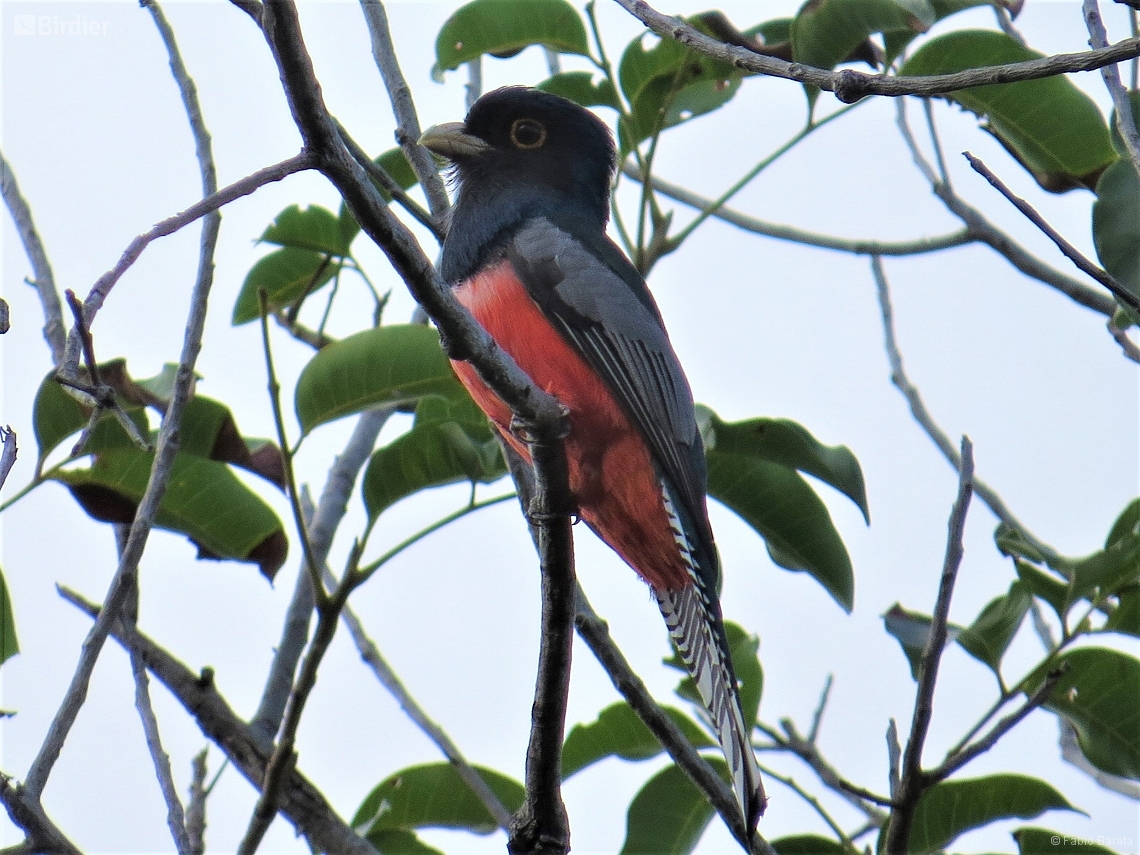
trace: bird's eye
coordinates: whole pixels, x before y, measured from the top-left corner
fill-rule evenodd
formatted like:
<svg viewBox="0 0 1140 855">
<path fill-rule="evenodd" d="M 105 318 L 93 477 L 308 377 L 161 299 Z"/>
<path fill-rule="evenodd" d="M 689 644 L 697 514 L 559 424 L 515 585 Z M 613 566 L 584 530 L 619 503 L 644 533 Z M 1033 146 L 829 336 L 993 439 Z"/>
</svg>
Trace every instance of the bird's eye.
<svg viewBox="0 0 1140 855">
<path fill-rule="evenodd" d="M 511 141 L 517 148 L 526 149 L 534 149 L 542 146 L 545 142 L 547 133 L 543 123 L 530 119 L 518 119 L 511 125 L 510 136 Z"/>
</svg>

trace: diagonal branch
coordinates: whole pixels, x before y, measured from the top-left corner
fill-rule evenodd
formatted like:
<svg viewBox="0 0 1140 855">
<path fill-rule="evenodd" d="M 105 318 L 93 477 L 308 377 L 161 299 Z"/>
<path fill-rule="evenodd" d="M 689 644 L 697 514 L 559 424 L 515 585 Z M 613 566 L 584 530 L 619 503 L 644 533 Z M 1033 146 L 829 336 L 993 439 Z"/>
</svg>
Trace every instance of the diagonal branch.
<svg viewBox="0 0 1140 855">
<path fill-rule="evenodd" d="M 1124 143 L 1126 150 L 1135 170 L 1140 174 L 1140 140 L 1129 95 L 1120 79 L 1118 67 L 1114 64 L 1101 68 L 1102 77 L 1115 107 L 1117 128 Z M 1102 49 L 1107 46 L 1107 33 L 1101 17 L 1097 0 L 1083 0 L 1083 12 L 1089 33 L 1091 46 L 1096 49 Z"/>
<path fill-rule="evenodd" d="M 138 651 L 149 670 L 179 701 L 195 720 L 206 736 L 217 745 L 255 788 L 260 788 L 269 758 L 263 742 L 232 709 L 214 686 L 212 670 L 205 668 L 199 676 L 142 633 L 125 626 L 121 621 L 112 621 L 110 633 L 127 651 Z M 320 792 L 298 770 L 294 769 L 287 775 L 280 799 L 280 810 L 302 835 L 322 851 L 348 855 L 377 855 L 376 850 L 358 835 L 339 817 Z M 59 586 L 61 596 L 92 618 L 101 617 L 101 608 L 67 588 Z"/>
<path fill-rule="evenodd" d="M 922 656 L 910 735 L 903 755 L 901 775 L 887 832 L 886 851 L 889 855 L 907 855 L 912 823 L 918 802 L 933 781 L 921 768 L 922 753 L 933 712 L 933 698 L 941 656 L 948 637 L 948 619 L 951 600 L 963 553 L 963 538 L 967 511 L 972 493 L 973 463 L 972 445 L 968 438 L 962 437 L 958 492 L 949 521 L 946 554 L 929 634 Z"/>
<path fill-rule="evenodd" d="M 702 33 L 680 19 L 662 14 L 642 0 L 616 0 L 619 4 L 656 34 L 746 71 L 792 80 L 833 92 L 840 101 L 851 104 L 868 95 L 896 97 L 906 95 L 932 96 L 977 86 L 1037 79 L 1080 71 L 1089 71 L 1140 56 L 1140 38 L 1127 39 L 1107 48 L 1072 54 L 1061 54 L 1039 59 L 975 69 L 944 75 L 900 77 L 881 74 L 872 75 L 847 69 L 836 72 L 826 71 L 799 63 L 786 61 L 718 41 Z"/>
<path fill-rule="evenodd" d="M 22 195 L 11 167 L 0 151 L 0 193 L 3 197 L 15 224 L 26 254 L 31 264 L 34 278 L 31 282 L 38 292 L 45 317 L 44 336 L 51 350 L 54 365 L 59 366 L 63 360 L 65 336 L 61 300 L 54 281 L 54 276 L 43 245 L 33 220 L 31 209 Z"/>
<path fill-rule="evenodd" d="M 4 851 L 17 855 L 44 853 L 63 855 L 81 855 L 81 851 L 65 836 L 45 813 L 37 798 L 28 793 L 25 787 L 13 783 L 10 777 L 0 772 L 0 801 L 4 806 L 12 822 L 26 833 L 25 843 Z"/>
</svg>

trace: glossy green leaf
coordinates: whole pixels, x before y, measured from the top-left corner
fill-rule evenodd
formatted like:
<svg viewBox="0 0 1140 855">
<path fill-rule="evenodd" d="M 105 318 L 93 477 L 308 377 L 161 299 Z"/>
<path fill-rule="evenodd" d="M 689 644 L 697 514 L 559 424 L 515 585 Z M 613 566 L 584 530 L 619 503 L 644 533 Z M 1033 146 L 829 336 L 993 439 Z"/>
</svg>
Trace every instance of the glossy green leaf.
<svg viewBox="0 0 1140 855">
<path fill-rule="evenodd" d="M 743 717 L 746 726 L 750 731 L 756 721 L 763 688 L 763 671 L 758 656 L 759 638 L 730 621 L 725 621 L 725 627 L 733 669 L 738 681 Z M 675 691 L 681 697 L 699 706 L 704 706 L 694 681 L 690 676 L 686 676 L 680 683 Z M 686 674 L 688 669 L 674 646 L 674 653 L 664 663 Z"/>
<path fill-rule="evenodd" d="M 826 838 L 814 835 L 797 835 L 784 837 L 770 841 L 772 848 L 780 855 L 845 855 L 849 852 L 839 842 Z"/>
<path fill-rule="evenodd" d="M 367 836 L 367 841 L 382 855 L 445 855 L 441 851 L 426 844 L 410 831 L 377 829 Z"/>
<path fill-rule="evenodd" d="M 371 841 L 375 832 L 398 830 L 405 831 L 428 827 L 460 829 L 480 834 L 488 834 L 499 828 L 487 810 L 450 764 L 441 762 L 405 768 L 388 777 L 369 793 L 357 811 L 351 823 L 353 829 Z M 524 795 L 523 787 L 518 782 L 491 769 L 475 767 L 478 773 L 508 810 L 513 812 L 521 806 Z"/>
<path fill-rule="evenodd" d="M 764 538 L 772 560 L 785 569 L 807 572 L 820 583 L 846 611 L 853 607 L 853 575 L 849 556 L 825 506 L 805 480 L 792 469 L 751 455 L 726 453 L 714 447 L 706 451 L 708 466 L 708 494 L 735 512 Z"/>
<path fill-rule="evenodd" d="M 1121 633 L 1140 637 L 1140 585 L 1133 585 L 1121 591 L 1118 596 L 1116 605 L 1111 607 L 1111 611 L 1103 627 L 1104 631 Z"/>
<path fill-rule="evenodd" d="M 1048 603 L 1057 614 L 1059 619 L 1063 621 L 1067 610 L 1068 585 L 1063 581 L 1028 562 L 1020 559 L 1015 559 L 1015 566 L 1018 576 L 1029 592 Z"/>
<path fill-rule="evenodd" d="M 1118 855 L 1113 850 L 1078 838 L 1065 833 L 1030 827 L 1022 827 L 1011 833 L 1019 848 L 1019 855 L 1073 855 Z"/>
<path fill-rule="evenodd" d="M 401 149 L 397 147 L 385 151 L 373 160 L 396 182 L 399 187 L 405 191 L 415 186 L 419 181 Z M 338 219 L 342 242 L 347 249 L 360 231 L 360 226 L 345 203 L 341 202 Z M 388 202 L 392 201 L 392 195 L 378 182 L 374 182 L 380 195 Z"/>
<path fill-rule="evenodd" d="M 2 572 L 0 572 L 0 665 L 19 652 L 19 646 L 15 628 L 14 614 L 6 582 Z"/>
<path fill-rule="evenodd" d="M 286 247 L 311 250 L 333 256 L 348 256 L 349 248 L 338 217 L 325 208 L 314 205 L 303 209 L 296 204 L 280 212 L 273 222 L 260 237 L 260 241 Z"/>
<path fill-rule="evenodd" d="M 1047 783 L 1034 778 L 1011 774 L 999 774 L 979 778 L 952 780 L 935 785 L 922 796 L 915 810 L 908 851 L 917 855 L 941 850 L 963 833 L 998 820 L 1017 817 L 1029 820 L 1049 810 L 1075 810 L 1063 796 Z"/>
<path fill-rule="evenodd" d="M 134 381 L 158 400 L 166 402 L 172 397 L 177 379 L 178 363 L 166 362 L 159 373 L 152 377 Z M 201 379 L 197 374 L 195 379 Z"/>
<path fill-rule="evenodd" d="M 188 454 L 177 454 L 169 481 L 156 517 L 157 527 L 185 534 L 199 547 L 199 558 L 228 559 L 257 563 L 262 573 L 271 580 L 286 558 L 288 544 L 282 525 L 271 508 L 239 480 L 225 464 Z M 154 454 L 133 449 L 117 449 L 98 454 L 89 468 L 78 468 L 54 473 L 51 477 L 67 486 L 88 514 L 98 520 L 116 523 L 131 523 L 147 485 Z"/>
<path fill-rule="evenodd" d="M 1036 80 L 976 87 L 951 93 L 945 97 L 986 120 L 985 129 L 995 135 L 1047 191 L 1060 192 L 1082 186 L 1092 189 L 1105 168 L 1116 159 L 1105 120 L 1094 102 L 1067 77 L 1057 76 Z M 1025 47 L 1003 33 L 976 30 L 952 32 L 927 42 L 903 65 L 900 75 L 931 75 L 1040 58 L 1041 54 Z M 1064 116 L 1066 121 L 1056 121 L 1057 116 Z"/>
<path fill-rule="evenodd" d="M 1050 670 L 1060 667 L 1065 669 L 1045 706 L 1068 719 L 1075 727 L 1082 752 L 1098 768 L 1117 776 L 1140 780 L 1140 660 L 1111 649 L 1089 647 L 1069 651 L 1048 666 Z M 1037 685 L 1044 679 L 1045 673 L 1036 674 Z"/>
<path fill-rule="evenodd" d="M 858 506 L 869 524 L 869 510 L 861 468 L 854 454 L 845 446 L 827 446 L 822 444 L 803 426 L 790 420 L 761 418 L 732 423 L 722 422 L 711 409 L 698 404 L 696 408 L 697 421 L 706 447 L 723 453 L 749 455 L 812 475 L 843 493 Z"/>
<path fill-rule="evenodd" d="M 338 262 L 326 255 L 314 250 L 286 247 L 270 253 L 257 261 L 247 275 L 234 307 L 232 322 L 235 327 L 260 318 L 259 291 L 265 290 L 270 308 L 283 308 L 314 292 L 329 282 L 338 271 Z"/>
<path fill-rule="evenodd" d="M 1106 548 L 1120 541 L 1130 534 L 1140 533 L 1140 498 L 1131 502 L 1121 513 L 1115 521 L 1106 538 L 1105 544 Z"/>
<path fill-rule="evenodd" d="M 611 756 L 619 757 L 625 760 L 638 761 L 657 756 L 664 750 L 657 739 L 626 702 L 619 702 L 603 710 L 594 722 L 575 725 L 568 734 L 563 747 L 562 766 L 563 780 L 592 764 Z M 681 711 L 671 707 L 662 707 L 663 711 L 672 719 L 695 747 L 711 747 L 716 745 L 703 729 Z"/>
<path fill-rule="evenodd" d="M 1017 581 L 1012 583 L 1007 594 L 996 598 L 986 605 L 973 623 L 958 634 L 957 641 L 970 655 L 989 666 L 995 673 L 999 672 L 1001 660 L 1020 626 L 1030 605 L 1031 598 L 1023 582 Z"/>
<path fill-rule="evenodd" d="M 440 346 L 438 334 L 430 327 L 409 324 L 383 326 L 361 332 L 323 348 L 312 358 L 299 377 L 295 393 L 295 410 L 303 430 L 306 434 L 321 424 L 383 404 L 405 404 L 430 394 L 461 400 L 467 396 Z"/>
<path fill-rule="evenodd" d="M 654 37 L 645 34 L 628 45 L 620 62 L 618 72 L 619 82 L 631 109 L 631 114 L 619 123 L 619 147 L 622 154 L 629 152 L 641 142 L 653 136 L 661 129 L 671 127 L 720 107 L 734 96 L 745 74 L 730 64 L 713 59 L 690 49 L 671 39 L 660 39 L 649 49 L 645 49 L 645 41 Z M 699 17 L 689 18 L 688 23 L 703 32 L 708 30 Z"/>
<path fill-rule="evenodd" d="M 452 70 L 484 54 L 506 57 L 514 55 L 530 45 L 541 44 L 559 53 L 589 56 L 589 49 L 585 27 L 579 12 L 565 0 L 475 0 L 458 9 L 444 24 L 436 40 L 436 61 L 432 75 L 438 79 L 443 71 Z"/>
<path fill-rule="evenodd" d="M 1092 207 L 1092 223 L 1094 244 L 1100 264 L 1130 293 L 1140 296 L 1140 178 L 1130 160 L 1122 157 L 1104 171 L 1096 185 L 1097 198 Z"/>
<path fill-rule="evenodd" d="M 670 765 L 650 779 L 634 798 L 628 811 L 626 836 L 620 855 L 685 855 L 693 850 L 714 815 L 714 811 L 707 798 L 677 765 Z M 723 776 L 727 776 L 727 768 L 720 758 L 708 758 Z"/>
<path fill-rule="evenodd" d="M 908 661 L 913 679 L 917 680 L 920 672 L 922 655 L 928 641 L 933 619 L 928 615 L 907 610 L 896 602 L 883 616 L 884 625 L 888 633 L 897 639 Z M 948 623 L 947 632 L 948 643 L 954 641 L 962 630 L 960 626 Z"/>
<path fill-rule="evenodd" d="M 916 35 L 926 32 L 938 17 L 929 0 L 909 0 L 903 3 L 892 0 L 809 0 L 797 13 L 790 28 L 794 61 L 828 70 L 850 59 L 872 34 L 904 33 L 907 39 L 895 41 L 899 48 Z"/>
<path fill-rule="evenodd" d="M 414 428 L 373 453 L 364 476 L 362 491 L 369 518 L 373 520 L 397 501 L 425 489 L 466 481 L 474 483 L 492 483 L 508 473 L 500 446 L 483 414 L 477 411 L 470 399 L 450 403 L 439 398 L 425 398 L 418 404 Z"/>
<path fill-rule="evenodd" d="M 281 489 L 285 489 L 284 461 L 279 448 L 273 443 L 266 440 L 253 441 L 253 449 L 241 435 L 230 409 L 218 401 L 197 395 L 188 401 L 184 409 L 179 431 L 179 452 L 185 454 L 190 454 L 241 467 L 270 481 Z"/>
<path fill-rule="evenodd" d="M 568 99 L 584 107 L 605 106 L 620 110 L 617 94 L 611 82 L 605 77 L 595 81 L 593 73 L 586 71 L 561 72 L 537 84 L 536 88 Z"/>
<path fill-rule="evenodd" d="M 33 429 L 38 447 L 38 461 L 41 466 L 50 453 L 68 438 L 82 430 L 88 423 L 91 411 L 82 405 L 73 397 L 49 374 L 40 385 L 33 406 Z M 116 448 L 134 448 L 135 444 L 113 413 L 104 413 L 98 421 L 81 454 L 90 454 Z M 137 428 L 140 436 L 146 437 L 149 432 L 148 415 L 142 406 L 126 404 L 126 413 Z"/>
<path fill-rule="evenodd" d="M 1068 602 L 1074 602 L 1078 599 L 1109 595 L 1128 585 L 1140 581 L 1140 534 L 1127 533 L 1106 548 L 1083 559 L 1073 562 L 1073 576 L 1068 596 Z"/>
</svg>

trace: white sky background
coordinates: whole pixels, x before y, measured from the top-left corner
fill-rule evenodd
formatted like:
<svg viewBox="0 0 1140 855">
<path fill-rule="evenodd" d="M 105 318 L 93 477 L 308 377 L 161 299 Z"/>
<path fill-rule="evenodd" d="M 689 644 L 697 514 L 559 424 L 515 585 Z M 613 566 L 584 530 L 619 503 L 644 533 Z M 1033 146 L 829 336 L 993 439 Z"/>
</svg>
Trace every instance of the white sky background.
<svg viewBox="0 0 1140 855">
<path fill-rule="evenodd" d="M 760 539 L 723 507 L 711 508 L 726 571 L 724 613 L 760 635 L 766 681 L 760 715 L 770 723 L 789 715 L 805 730 L 826 677 L 836 675 L 820 748 L 848 778 L 884 792 L 887 719 L 909 722 L 915 691 L 902 654 L 879 618 L 894 602 L 928 613 L 933 605 L 956 476 L 914 423 L 888 376 L 873 282 L 865 259 L 782 244 L 712 221 L 654 270 L 650 282 L 698 398 L 730 421 L 764 414 L 798 420 L 824 442 L 849 444 L 864 467 L 872 516 L 869 529 L 849 501 L 820 486 L 854 561 L 857 605 L 848 617 L 813 580 L 772 566 Z M 1018 273 L 988 249 L 973 247 L 886 264 L 906 366 L 947 433 L 975 441 L 978 470 L 1033 532 L 1067 555 L 1094 551 L 1137 488 L 1137 382 L 1099 317 Z M 60 287 L 84 294 L 136 234 L 198 199 L 200 184 L 187 121 L 151 16 L 133 3 L 1 3 L 4 149 L 36 218 Z M 385 567 L 352 601 L 395 671 L 471 759 L 521 779 L 537 646 L 538 582 L 533 551 L 515 504 L 505 504 L 454 524 Z M 89 621 L 55 595 L 57 581 L 101 600 L 116 565 L 112 529 L 88 519 L 61 486 L 48 483 L 4 514 L 2 565 L 13 599 L 22 652 L 3 666 L 3 748 L 0 771 L 23 778 L 68 683 Z M 844 236 L 891 239 L 940 234 L 958 227 L 924 185 L 894 129 L 894 105 L 881 99 L 823 129 L 755 181 L 732 204 L 759 217 Z M 209 664 L 224 695 L 241 715 L 253 714 L 297 572 L 297 546 L 272 587 L 249 564 L 198 562 L 184 538 L 155 531 L 141 568 L 141 627 L 195 670 Z M 48 812 L 82 850 L 101 853 L 171 851 L 165 813 L 138 725 L 127 658 L 110 642 L 95 673 L 91 693 L 44 794 Z M 222 185 L 296 153 L 299 143 L 265 41 L 245 14 L 220 1 L 165 6 L 202 102 Z M 404 766 L 442 759 L 366 670 L 343 630 L 326 660 L 299 734 L 299 766 L 348 820 L 371 787 Z M 292 177 L 226 207 L 198 391 L 230 405 L 245 435 L 273 436 L 258 329 L 228 324 L 233 303 L 247 270 L 266 250 L 253 242 L 278 211 L 293 203 L 339 204 L 329 184 L 313 173 Z M 784 81 L 750 79 L 728 108 L 666 134 L 656 161 L 659 175 L 713 196 L 799 129 L 805 114 L 801 87 Z M 200 238 L 197 226 L 152 245 L 116 287 L 93 327 L 98 357 L 127 356 L 134 377 L 148 377 L 178 356 Z M 1049 780 L 1086 812 L 1003 823 L 959 840 L 955 852 L 1013 851 L 1010 829 L 1030 823 L 1085 837 L 1140 837 L 1137 808 L 1059 760 L 1055 717 L 1038 711 L 965 774 L 1019 771 Z M 355 3 L 306 3 L 301 20 L 329 108 L 371 153 L 392 147 L 393 120 Z M 1087 192 L 1046 197 L 967 114 L 940 104 L 935 108 L 958 191 L 1062 270 L 1067 264 L 957 156 L 969 147 L 1091 255 Z M 28 482 L 36 455 L 29 408 L 50 362 L 28 264 L 5 212 L 3 286 L 14 328 L 3 338 L 4 378 L 1 419 L 19 432 L 21 456 L 2 497 Z M 677 676 L 657 663 L 668 651 L 662 622 L 641 582 L 581 526 L 576 529 L 580 580 L 619 643 L 659 699 L 669 702 Z M 388 9 L 400 59 L 425 125 L 462 118 L 464 72 L 430 81 L 435 34 L 456 3 L 392 2 Z M 634 764 L 611 760 L 573 777 L 565 791 L 578 854 L 617 851 L 630 798 L 662 761 Z M 994 698 L 995 682 L 984 667 L 952 645 L 945 656 L 926 759 L 940 758 Z M 1013 577 L 991 542 L 995 518 L 975 500 L 951 619 L 967 624 Z M 1033 47 L 1049 53 L 1087 48 L 1079 4 L 1030 2 L 1019 23 Z M 210 850 L 233 851 L 248 821 L 255 791 L 230 768 L 208 802 Z M 458 486 L 403 502 L 386 514 L 371 542 L 373 556 L 466 500 Z M 151 685 L 180 791 L 205 737 L 160 685 Z M 618 696 L 587 649 L 577 645 L 568 724 L 591 720 Z M 349 420 L 319 429 L 302 449 L 298 476 L 319 495 L 328 466 L 350 431 Z M 772 781 L 765 836 L 825 830 L 819 818 L 792 792 Z M 393 288 L 387 321 L 404 322 L 413 309 L 405 289 L 363 235 L 353 247 L 380 288 Z M 99 36 L 16 36 L 13 17 L 25 13 L 107 24 Z M 534 48 L 514 60 L 484 62 L 486 88 L 545 77 L 542 55 Z M 330 328 L 338 336 L 368 325 L 371 305 L 348 278 Z M 621 9 L 602 0 L 598 8 L 613 61 L 639 27 Z M 454 853 L 502 852 L 504 838 L 426 831 L 424 839 Z M 1017 679 L 1041 652 L 1027 622 L 1006 660 L 1006 674 Z M 311 352 L 276 333 L 278 372 L 289 386 Z M 794 10 L 790 3 L 723 5 L 741 27 Z M 261 851 L 307 852 L 280 818 Z M 358 502 L 341 528 L 332 563 L 338 568 L 363 516 Z M 812 771 L 787 757 L 762 757 L 819 793 Z M 699 852 L 735 852 L 727 831 L 715 820 Z M 992 13 L 981 9 L 938 27 L 993 26 Z M 1120 5 L 1105 3 L 1113 41 L 1128 34 Z M 1098 75 L 1077 78 L 1103 107 L 1108 103 Z M 840 821 L 852 826 L 855 812 L 825 795 Z M 263 491 L 284 521 L 291 518 L 280 495 Z M 683 2 L 666 11 L 700 11 L 707 4 Z M 0 841 L 22 839 L 3 819 Z"/>
</svg>

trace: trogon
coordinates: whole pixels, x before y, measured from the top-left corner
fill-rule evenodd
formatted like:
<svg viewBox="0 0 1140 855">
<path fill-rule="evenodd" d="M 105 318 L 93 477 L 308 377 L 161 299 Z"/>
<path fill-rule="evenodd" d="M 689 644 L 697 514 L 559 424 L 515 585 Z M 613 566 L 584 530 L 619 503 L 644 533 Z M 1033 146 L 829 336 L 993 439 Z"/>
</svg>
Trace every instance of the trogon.
<svg viewBox="0 0 1140 855">
<path fill-rule="evenodd" d="M 453 163 L 458 192 L 442 254 L 441 274 L 458 299 L 532 380 L 568 408 L 569 432 L 565 439 L 570 485 L 578 516 L 648 583 L 709 714 L 730 769 L 734 791 L 750 832 L 767 803 L 742 712 L 718 598 L 719 560 L 706 510 L 706 464 L 690 388 L 645 281 L 605 232 L 616 154 L 610 130 L 599 118 L 571 101 L 537 90 L 509 86 L 484 95 L 471 108 L 464 122 L 439 125 L 425 132 L 420 143 Z M 527 446 L 510 431 L 511 412 L 465 361 L 452 361 L 456 373 L 506 441 L 529 461 Z"/>
</svg>

